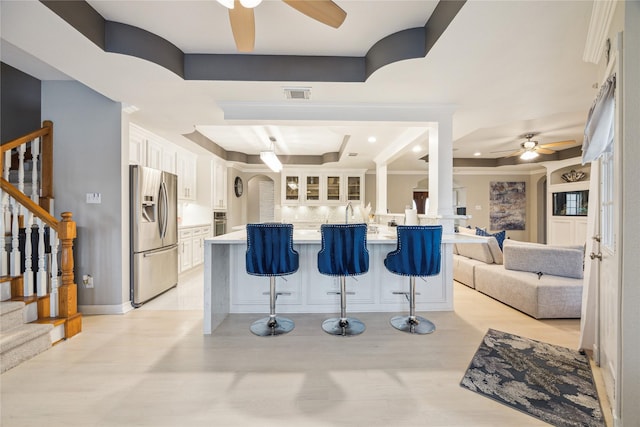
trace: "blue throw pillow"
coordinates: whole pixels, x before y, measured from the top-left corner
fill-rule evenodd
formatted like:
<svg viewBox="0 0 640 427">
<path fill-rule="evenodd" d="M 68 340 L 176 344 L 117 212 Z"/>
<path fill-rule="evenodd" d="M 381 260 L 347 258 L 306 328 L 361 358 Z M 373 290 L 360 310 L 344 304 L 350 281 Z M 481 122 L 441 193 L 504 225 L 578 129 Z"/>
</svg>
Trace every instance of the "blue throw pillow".
<svg viewBox="0 0 640 427">
<path fill-rule="evenodd" d="M 476 235 L 481 236 L 491 237 L 495 237 L 501 250 L 503 249 L 503 243 L 506 237 L 506 230 L 501 231 L 497 233 L 491 234 L 486 231 L 486 230 L 476 227 Z"/>
</svg>

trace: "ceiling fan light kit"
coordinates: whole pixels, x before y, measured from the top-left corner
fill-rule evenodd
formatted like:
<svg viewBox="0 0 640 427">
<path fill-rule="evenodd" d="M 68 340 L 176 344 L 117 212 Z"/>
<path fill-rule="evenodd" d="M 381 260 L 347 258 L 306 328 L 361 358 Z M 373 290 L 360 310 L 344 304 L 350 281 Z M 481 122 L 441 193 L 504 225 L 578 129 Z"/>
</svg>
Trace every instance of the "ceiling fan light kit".
<svg viewBox="0 0 640 427">
<path fill-rule="evenodd" d="M 538 157 L 538 155 L 535 151 L 531 150 L 527 150 L 520 155 L 520 159 L 525 160 L 531 160 L 537 157 Z"/>
<path fill-rule="evenodd" d="M 262 1 L 263 0 L 239 0 L 241 5 L 245 8 L 254 8 L 258 6 Z M 218 2 L 219 3 L 229 9 L 234 9 L 234 0 L 217 0 Z"/>
<path fill-rule="evenodd" d="M 233 9 L 234 7 L 234 0 L 217 0 L 218 3 L 229 9 Z"/>
</svg>

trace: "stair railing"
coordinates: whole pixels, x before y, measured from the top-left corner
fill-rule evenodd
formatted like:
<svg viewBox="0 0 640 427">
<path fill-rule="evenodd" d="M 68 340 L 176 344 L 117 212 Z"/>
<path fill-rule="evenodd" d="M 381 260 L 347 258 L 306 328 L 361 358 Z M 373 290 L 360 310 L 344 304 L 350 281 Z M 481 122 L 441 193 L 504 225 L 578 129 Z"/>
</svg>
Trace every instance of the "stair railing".
<svg viewBox="0 0 640 427">
<path fill-rule="evenodd" d="M 21 272 L 21 257 L 24 256 L 24 267 L 22 296 L 31 296 L 34 292 L 34 283 L 38 283 L 35 292 L 39 298 L 48 296 L 48 303 L 40 303 L 46 298 L 38 299 L 38 314 L 39 318 L 58 317 L 65 318 L 65 337 L 68 338 L 81 331 L 81 314 L 77 312 L 77 286 L 74 282 L 74 272 L 73 241 L 76 236 L 76 225 L 70 212 L 63 212 L 61 221 L 57 219 L 48 212 L 52 210 L 53 194 L 52 189 L 53 125 L 52 121 L 44 121 L 43 128 L 1 145 L 0 150 L 0 168 L 2 175 L 0 183 L 2 206 L 2 214 L 0 224 L 0 275 L 20 276 Z M 49 240 L 51 248 L 51 265 L 46 269 L 45 238 L 45 226 L 49 226 Z M 38 259 L 37 266 L 32 263 L 33 246 L 31 238 L 33 233 L 38 233 Z M 24 252 L 20 255 L 19 244 L 19 228 L 25 228 Z M 31 189 L 25 194 L 25 172 L 30 165 Z M 60 257 L 61 283 L 58 283 L 57 253 L 61 245 Z M 12 173 L 17 176 L 16 185 L 10 182 Z M 7 251 L 8 238 L 10 236 L 11 250 Z M 17 167 L 12 168 L 12 163 L 17 163 Z"/>
</svg>

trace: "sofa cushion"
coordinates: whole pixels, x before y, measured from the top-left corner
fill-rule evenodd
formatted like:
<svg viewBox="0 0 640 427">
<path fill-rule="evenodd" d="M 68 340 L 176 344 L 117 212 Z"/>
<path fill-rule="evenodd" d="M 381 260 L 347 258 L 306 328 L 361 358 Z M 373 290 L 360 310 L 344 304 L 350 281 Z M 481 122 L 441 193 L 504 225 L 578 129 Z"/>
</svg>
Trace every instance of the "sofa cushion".
<svg viewBox="0 0 640 427">
<path fill-rule="evenodd" d="M 537 244 L 527 244 L 523 242 L 513 243 L 509 240 L 504 243 L 503 254 L 503 260 L 505 269 L 553 275 L 580 279 L 583 278 L 583 261 L 584 255 L 582 250 L 570 248 L 550 246 Z"/>
<path fill-rule="evenodd" d="M 494 258 L 492 254 L 487 241 L 489 238 L 478 237 L 478 239 L 485 239 L 485 241 L 481 243 L 456 243 L 457 250 L 459 255 L 460 255 L 490 264 L 494 263 Z"/>
<path fill-rule="evenodd" d="M 583 281 L 578 279 L 548 275 L 539 276 L 535 273 L 519 271 L 507 270 L 503 266 L 493 265 L 477 265 L 474 270 L 474 283 L 477 290 L 538 319 L 551 318 L 579 318 L 581 314 Z"/>
<path fill-rule="evenodd" d="M 453 279 L 471 288 L 475 288 L 474 270 L 476 265 L 485 265 L 485 263 L 473 259 L 458 255 L 453 255 Z"/>
<path fill-rule="evenodd" d="M 489 233 L 484 229 L 483 229 L 476 227 L 476 235 L 488 237 L 493 237 L 496 239 L 500 249 L 502 250 L 503 248 L 503 243 L 506 237 L 506 230 L 501 231 L 493 234 Z"/>
<path fill-rule="evenodd" d="M 487 240 L 487 245 L 492 255 L 495 264 L 503 264 L 503 252 L 499 245 L 497 240 L 493 237 L 488 237 Z"/>
</svg>

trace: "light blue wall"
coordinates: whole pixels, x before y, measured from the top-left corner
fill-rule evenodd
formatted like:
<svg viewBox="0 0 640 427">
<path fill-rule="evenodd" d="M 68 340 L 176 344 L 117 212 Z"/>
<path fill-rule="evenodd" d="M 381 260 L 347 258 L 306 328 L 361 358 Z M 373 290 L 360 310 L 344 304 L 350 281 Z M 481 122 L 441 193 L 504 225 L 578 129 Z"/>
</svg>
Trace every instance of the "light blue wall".
<svg viewBox="0 0 640 427">
<path fill-rule="evenodd" d="M 129 267 L 123 252 L 128 253 L 129 242 L 124 236 L 128 235 L 128 218 L 123 215 L 128 198 L 122 194 L 123 180 L 128 180 L 126 165 L 123 165 L 121 104 L 113 101 L 75 81 L 42 81 L 42 119 L 54 121 L 54 175 L 55 217 L 60 218 L 60 212 L 71 211 L 77 224 L 77 238 L 75 242 L 75 281 L 78 285 L 78 305 L 103 305 L 117 307 L 125 303 L 123 277 L 127 277 Z M 101 193 L 102 204 L 86 204 L 86 193 Z M 81 285 L 83 274 L 93 275 L 94 289 L 87 289 Z"/>
</svg>

